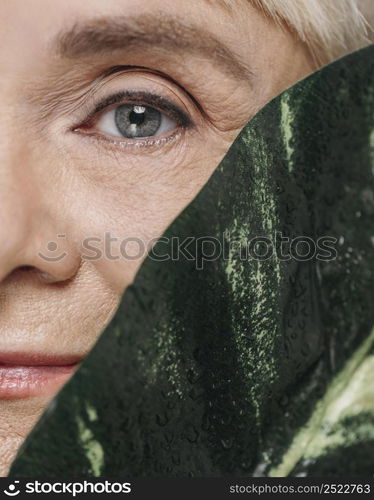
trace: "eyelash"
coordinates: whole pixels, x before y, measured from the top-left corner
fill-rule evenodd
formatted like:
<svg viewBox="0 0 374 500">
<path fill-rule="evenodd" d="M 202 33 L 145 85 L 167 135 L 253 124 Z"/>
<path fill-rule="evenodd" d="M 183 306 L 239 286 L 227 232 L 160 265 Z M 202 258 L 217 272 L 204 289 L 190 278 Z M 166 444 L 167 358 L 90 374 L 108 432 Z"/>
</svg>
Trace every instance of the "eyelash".
<svg viewBox="0 0 374 500">
<path fill-rule="evenodd" d="M 81 125 L 73 127 L 72 131 L 82 133 L 88 136 L 97 138 L 116 145 L 144 147 L 151 146 L 160 146 L 173 140 L 179 137 L 181 131 L 189 129 L 194 125 L 190 117 L 177 106 L 165 98 L 157 94 L 143 91 L 124 91 L 113 94 L 101 101 L 88 116 Z M 175 130 L 166 137 L 158 136 L 154 138 L 140 138 L 129 140 L 124 137 L 123 139 L 106 136 L 99 132 L 85 132 L 93 127 L 100 118 L 104 111 L 106 112 L 122 104 L 129 104 L 140 105 L 154 108 L 175 120 L 178 126 Z"/>
</svg>

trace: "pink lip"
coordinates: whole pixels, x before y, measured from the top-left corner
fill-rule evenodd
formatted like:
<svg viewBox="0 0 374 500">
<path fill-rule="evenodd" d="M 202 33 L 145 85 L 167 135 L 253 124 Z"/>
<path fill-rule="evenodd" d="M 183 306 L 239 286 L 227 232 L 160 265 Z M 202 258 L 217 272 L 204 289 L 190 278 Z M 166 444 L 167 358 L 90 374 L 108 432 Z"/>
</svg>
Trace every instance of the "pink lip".
<svg viewBox="0 0 374 500">
<path fill-rule="evenodd" d="M 77 368 L 81 358 L 71 356 L 67 357 L 53 356 L 48 356 L 37 354 L 9 353 L 0 353 L 0 399 L 18 399 L 36 396 L 43 396 L 54 395 L 71 376 Z"/>
</svg>

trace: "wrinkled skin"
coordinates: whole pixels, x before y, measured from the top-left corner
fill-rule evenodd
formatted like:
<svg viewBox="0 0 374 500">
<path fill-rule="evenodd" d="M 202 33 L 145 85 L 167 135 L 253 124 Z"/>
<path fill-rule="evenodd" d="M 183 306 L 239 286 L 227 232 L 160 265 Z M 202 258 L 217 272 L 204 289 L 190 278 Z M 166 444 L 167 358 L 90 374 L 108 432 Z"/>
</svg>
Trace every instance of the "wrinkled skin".
<svg viewBox="0 0 374 500">
<path fill-rule="evenodd" d="M 0 49 L 0 159 L 1 177 L 0 320 L 0 355 L 11 353 L 68 358 L 78 362 L 85 356 L 114 313 L 124 290 L 132 281 L 145 255 L 134 241 L 128 245 L 125 257 L 118 244 L 126 238 L 139 238 L 147 248 L 166 228 L 203 186 L 245 123 L 274 96 L 315 69 L 306 47 L 284 28 L 274 24 L 245 2 L 233 12 L 212 1 L 113 0 L 88 2 L 36 0 L 1 2 L 2 42 Z M 115 127 L 109 111 L 115 109 L 112 104 L 93 115 L 94 110 L 111 95 L 125 91 L 151 93 L 164 99 L 189 119 L 183 123 L 166 109 L 157 108 L 167 118 L 165 131 L 154 140 L 124 138 L 112 133 Z M 0 473 L 5 475 L 17 449 L 61 384 L 62 380 L 30 397 L 0 399 Z M 122 34 L 137 26 L 132 40 L 117 40 L 100 50 L 84 45 L 91 31 L 78 33 L 89 22 L 96 28 L 125 25 Z M 92 238 L 97 252 L 87 252 L 87 238 Z M 113 238 L 109 253 L 105 233 Z M 229 50 L 235 53 L 238 64 L 233 65 Z M 109 75 L 108 68 L 127 66 Z M 71 30 L 74 25 L 76 31 L 65 37 L 60 32 Z M 170 18 L 182 20 L 182 31 Z M 218 43 L 224 44 L 227 48 L 214 50 Z M 91 41 L 97 42 L 100 36 L 91 36 Z M 206 33 L 197 37 L 197 30 Z M 56 47 L 59 36 L 60 50 Z"/>
</svg>

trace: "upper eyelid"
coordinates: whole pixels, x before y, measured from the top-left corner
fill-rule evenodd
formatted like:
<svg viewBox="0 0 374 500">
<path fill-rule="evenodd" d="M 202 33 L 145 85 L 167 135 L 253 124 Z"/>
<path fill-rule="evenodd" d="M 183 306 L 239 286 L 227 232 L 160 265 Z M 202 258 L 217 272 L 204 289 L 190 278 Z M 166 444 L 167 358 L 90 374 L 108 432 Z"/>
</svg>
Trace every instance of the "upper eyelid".
<svg viewBox="0 0 374 500">
<path fill-rule="evenodd" d="M 203 116 L 207 117 L 206 112 L 200 101 L 193 95 L 182 85 L 178 81 L 166 74 L 159 70 L 147 67 L 141 66 L 127 66 L 117 65 L 119 66 L 114 66 L 108 69 L 105 73 L 104 79 L 101 82 L 103 85 L 105 81 L 105 77 L 115 77 L 124 75 L 129 72 L 138 71 L 153 75 L 161 78 L 176 86 L 179 90 L 186 94 L 188 98 L 192 101 L 193 105 L 198 109 Z"/>
</svg>

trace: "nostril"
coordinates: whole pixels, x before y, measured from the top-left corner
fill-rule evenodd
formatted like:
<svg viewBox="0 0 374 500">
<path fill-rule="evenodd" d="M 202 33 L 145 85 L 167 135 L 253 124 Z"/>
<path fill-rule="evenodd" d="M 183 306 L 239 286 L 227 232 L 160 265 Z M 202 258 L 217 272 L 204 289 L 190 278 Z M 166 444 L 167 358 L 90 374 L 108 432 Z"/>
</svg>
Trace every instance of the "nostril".
<svg viewBox="0 0 374 500">
<path fill-rule="evenodd" d="M 38 283 L 43 284 L 52 284 L 60 286 L 65 286 L 71 279 L 66 280 L 62 280 L 56 279 L 56 277 L 49 273 L 34 266 L 28 265 L 18 267 L 12 271 L 4 278 L 3 283 L 7 283 L 11 282 L 15 283 L 17 282 L 21 284 L 22 282 L 31 280 Z"/>
<path fill-rule="evenodd" d="M 16 283 L 21 283 L 26 277 L 33 280 L 40 271 L 33 266 L 27 265 L 23 266 L 19 266 L 5 274 L 0 280 L 4 285 L 11 282 Z"/>
<path fill-rule="evenodd" d="M 10 271 L 4 279 L 4 281 L 21 279 L 27 275 L 29 276 L 34 275 L 40 274 L 42 272 L 35 267 L 30 265 L 23 265 L 25 266 L 20 266 Z"/>
</svg>

